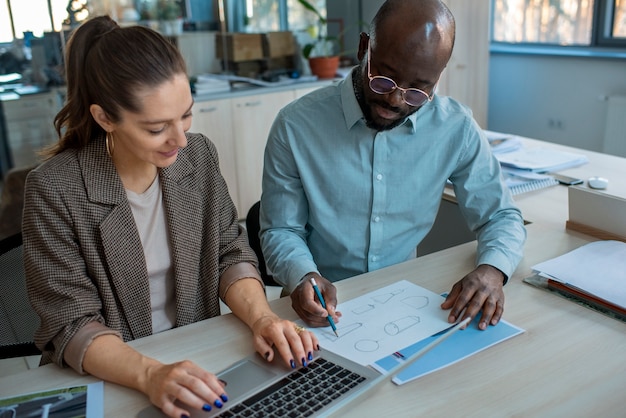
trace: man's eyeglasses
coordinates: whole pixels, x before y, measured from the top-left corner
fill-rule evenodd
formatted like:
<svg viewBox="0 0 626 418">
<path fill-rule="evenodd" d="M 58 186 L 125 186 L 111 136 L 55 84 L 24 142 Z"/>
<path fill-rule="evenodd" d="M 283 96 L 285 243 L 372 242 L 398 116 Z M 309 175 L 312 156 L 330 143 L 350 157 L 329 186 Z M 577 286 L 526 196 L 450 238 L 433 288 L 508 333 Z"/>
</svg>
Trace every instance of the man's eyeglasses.
<svg viewBox="0 0 626 418">
<path fill-rule="evenodd" d="M 371 46 L 368 42 L 368 76 L 370 89 L 374 92 L 382 95 L 391 93 L 397 89 L 401 91 L 403 100 L 410 106 L 418 107 L 423 105 L 423 104 L 432 100 L 434 96 L 434 88 L 431 96 L 422 90 L 415 88 L 407 88 L 407 89 L 399 87 L 391 78 L 383 76 L 372 76 L 370 69 Z"/>
</svg>

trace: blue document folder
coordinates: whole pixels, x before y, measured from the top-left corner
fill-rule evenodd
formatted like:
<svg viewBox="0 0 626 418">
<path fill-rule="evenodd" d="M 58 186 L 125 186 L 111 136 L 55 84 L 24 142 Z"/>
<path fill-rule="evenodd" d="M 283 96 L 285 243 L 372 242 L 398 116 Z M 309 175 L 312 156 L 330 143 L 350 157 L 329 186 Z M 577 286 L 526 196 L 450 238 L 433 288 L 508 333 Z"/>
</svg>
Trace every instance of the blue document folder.
<svg viewBox="0 0 626 418">
<path fill-rule="evenodd" d="M 484 331 L 478 329 L 479 315 L 470 323 L 466 329 L 457 332 L 426 353 L 411 365 L 396 376 L 392 381 L 399 385 L 403 384 L 453 364 L 481 351 L 524 332 L 524 330 L 503 320 L 495 326 L 490 326 Z M 440 334 L 448 331 L 446 330 L 420 341 L 375 362 L 372 367 L 382 373 L 387 374 L 411 355 L 430 343 Z"/>
</svg>

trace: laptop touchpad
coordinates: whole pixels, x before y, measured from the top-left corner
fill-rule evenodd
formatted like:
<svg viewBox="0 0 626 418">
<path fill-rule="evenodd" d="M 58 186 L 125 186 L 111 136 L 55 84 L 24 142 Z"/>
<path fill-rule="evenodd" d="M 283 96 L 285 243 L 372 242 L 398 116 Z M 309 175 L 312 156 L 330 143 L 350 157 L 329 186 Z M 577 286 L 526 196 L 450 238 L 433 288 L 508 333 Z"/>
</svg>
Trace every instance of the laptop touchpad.
<svg viewBox="0 0 626 418">
<path fill-rule="evenodd" d="M 276 373 L 269 370 L 258 365 L 252 361 L 246 360 L 223 372 L 218 375 L 219 378 L 227 383 L 226 390 L 230 399 L 236 398 L 260 386 L 276 376 Z"/>
</svg>

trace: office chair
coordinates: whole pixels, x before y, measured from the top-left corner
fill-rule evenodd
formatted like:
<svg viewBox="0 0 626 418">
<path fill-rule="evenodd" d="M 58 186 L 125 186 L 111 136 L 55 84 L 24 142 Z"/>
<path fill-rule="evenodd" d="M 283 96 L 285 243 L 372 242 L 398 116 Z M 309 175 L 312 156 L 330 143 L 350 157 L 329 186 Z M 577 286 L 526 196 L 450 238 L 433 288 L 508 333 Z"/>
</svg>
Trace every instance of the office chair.
<svg viewBox="0 0 626 418">
<path fill-rule="evenodd" d="M 4 183 L 0 196 L 0 240 L 21 232 L 21 226 L 23 207 L 25 182 L 28 174 L 35 166 L 13 168 L 5 174 Z"/>
<path fill-rule="evenodd" d="M 272 275 L 268 274 L 265 261 L 262 253 L 259 235 L 260 227 L 260 222 L 259 218 L 260 212 L 260 201 L 257 201 L 249 210 L 246 217 L 246 228 L 248 236 L 248 240 L 251 247 L 255 252 L 259 262 L 259 269 L 262 278 L 266 286 L 277 286 L 281 287 L 281 285 L 274 281 Z"/>
<path fill-rule="evenodd" d="M 0 359 L 19 357 L 41 354 L 40 350 L 34 345 L 34 333 L 39 325 L 39 318 L 29 303 L 26 290 L 25 277 L 22 254 L 22 234 L 20 232 L 0 240 Z"/>
</svg>

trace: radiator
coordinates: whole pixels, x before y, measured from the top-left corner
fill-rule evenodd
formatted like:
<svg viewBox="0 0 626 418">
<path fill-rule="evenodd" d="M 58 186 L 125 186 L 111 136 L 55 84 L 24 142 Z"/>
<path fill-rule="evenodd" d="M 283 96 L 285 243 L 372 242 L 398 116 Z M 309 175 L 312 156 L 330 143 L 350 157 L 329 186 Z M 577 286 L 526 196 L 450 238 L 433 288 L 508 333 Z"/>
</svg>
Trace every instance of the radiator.
<svg viewBox="0 0 626 418">
<path fill-rule="evenodd" d="M 626 157 L 626 96 L 609 96 L 607 99 L 607 113 L 603 147 L 602 152 L 619 156 Z"/>
</svg>

